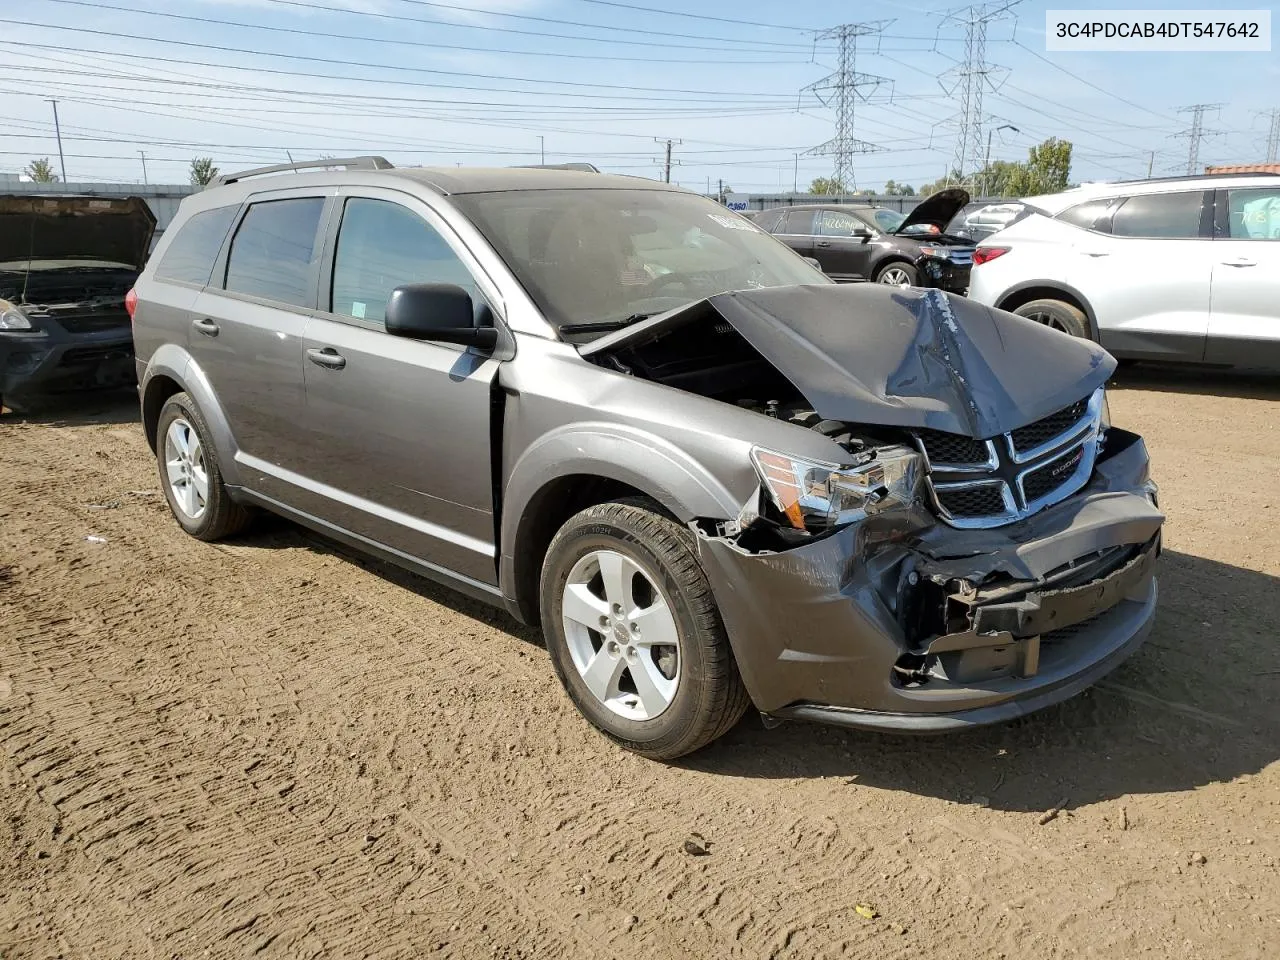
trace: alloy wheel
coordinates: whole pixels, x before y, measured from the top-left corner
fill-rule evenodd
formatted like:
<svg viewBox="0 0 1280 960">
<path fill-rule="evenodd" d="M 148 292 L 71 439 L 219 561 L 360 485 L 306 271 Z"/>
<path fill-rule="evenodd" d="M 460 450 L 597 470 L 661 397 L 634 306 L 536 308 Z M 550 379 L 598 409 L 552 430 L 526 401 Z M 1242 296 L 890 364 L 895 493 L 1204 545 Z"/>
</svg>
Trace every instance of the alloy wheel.
<svg viewBox="0 0 1280 960">
<path fill-rule="evenodd" d="M 166 432 L 164 442 L 164 459 L 172 502 L 189 520 L 198 520 L 206 511 L 209 492 L 209 479 L 203 450 L 198 434 L 188 421 L 180 417 L 171 422 Z"/>
<path fill-rule="evenodd" d="M 911 280 L 907 273 L 902 269 L 898 267 L 889 267 L 882 272 L 879 278 L 880 283 L 902 287 L 907 287 L 911 286 Z"/>
<path fill-rule="evenodd" d="M 587 689 L 602 705 L 623 718 L 640 721 L 651 720 L 668 710 L 678 690 L 681 668 L 679 629 L 671 605 L 652 574 L 632 558 L 616 550 L 600 549 L 586 554 L 573 565 L 563 589 L 562 614 L 564 632 L 572 661 Z"/>
<path fill-rule="evenodd" d="M 1062 321 L 1058 318 L 1046 312 L 1038 311 L 1024 315 L 1026 318 L 1061 332 L 1070 334 L 1070 332 Z"/>
</svg>

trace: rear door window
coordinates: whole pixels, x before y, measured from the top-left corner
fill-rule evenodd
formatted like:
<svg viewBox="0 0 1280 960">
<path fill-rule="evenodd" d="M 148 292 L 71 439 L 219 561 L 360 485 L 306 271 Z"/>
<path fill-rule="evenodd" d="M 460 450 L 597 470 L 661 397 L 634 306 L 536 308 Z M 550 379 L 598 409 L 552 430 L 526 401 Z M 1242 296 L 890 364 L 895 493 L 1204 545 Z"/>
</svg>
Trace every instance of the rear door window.
<svg viewBox="0 0 1280 960">
<path fill-rule="evenodd" d="M 203 286 L 208 282 L 220 249 L 238 209 L 238 204 L 202 211 L 193 215 L 180 226 L 176 235 L 158 264 L 155 273 L 156 278 Z"/>
<path fill-rule="evenodd" d="M 1125 199 L 1112 216 L 1112 232 L 1115 236 L 1141 238 L 1198 238 L 1201 234 L 1201 222 L 1204 203 L 1204 191 L 1195 191 L 1134 196 Z"/>
<path fill-rule="evenodd" d="M 476 300 L 479 295 L 472 275 L 442 236 L 418 214 L 395 202 L 368 198 L 350 198 L 346 202 L 336 247 L 329 312 L 354 318 L 383 322 L 390 293 L 398 286 L 411 283 L 440 283 L 461 286 Z"/>
<path fill-rule="evenodd" d="M 256 202 L 250 206 L 233 239 L 228 259 L 225 282 L 226 290 L 298 307 L 310 307 L 313 303 L 312 286 L 314 270 L 318 256 L 318 230 L 325 200 L 319 196 Z"/>
<path fill-rule="evenodd" d="M 773 232 L 791 235 L 814 235 L 814 212 L 810 210 L 788 210 L 778 228 Z"/>
</svg>

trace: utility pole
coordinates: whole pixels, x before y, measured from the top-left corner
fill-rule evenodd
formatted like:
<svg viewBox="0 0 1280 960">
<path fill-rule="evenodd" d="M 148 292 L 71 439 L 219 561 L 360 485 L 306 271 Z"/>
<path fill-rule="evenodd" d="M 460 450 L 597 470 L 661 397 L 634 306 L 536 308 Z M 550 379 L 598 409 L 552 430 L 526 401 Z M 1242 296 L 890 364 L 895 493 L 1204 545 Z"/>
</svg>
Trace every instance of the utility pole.
<svg viewBox="0 0 1280 960">
<path fill-rule="evenodd" d="M 991 141 L 994 133 L 1007 129 L 1017 133 L 1021 133 L 1020 129 L 1013 125 L 1006 123 L 989 130 L 987 134 L 985 157 L 982 170 L 983 174 L 980 193 L 980 197 L 984 198 L 988 196 L 988 186 L 989 170 L 991 162 Z"/>
<path fill-rule="evenodd" d="M 1154 162 L 1156 151 L 1149 151 L 1149 161 L 1148 165 L 1147 178 L 1150 179 L 1153 175 Z"/>
<path fill-rule="evenodd" d="M 545 165 L 545 139 L 544 135 L 537 135 L 540 143 L 540 163 Z"/>
<path fill-rule="evenodd" d="M 798 167 L 799 153 L 795 153 L 794 156 L 793 181 L 793 194 L 798 193 Z"/>
<path fill-rule="evenodd" d="M 139 150 L 138 152 L 141 158 L 144 181 L 144 185 L 149 185 L 149 181 L 147 172 L 145 151 Z"/>
<path fill-rule="evenodd" d="M 672 150 L 673 144 L 682 144 L 682 140 L 676 139 L 666 139 L 655 137 L 653 141 L 665 145 L 665 155 L 663 163 L 664 171 L 664 182 L 671 183 Z"/>
<path fill-rule="evenodd" d="M 725 202 L 724 197 L 724 182 L 722 178 L 718 180 L 718 200 L 722 205 Z"/>
<path fill-rule="evenodd" d="M 943 16 L 943 24 L 951 23 L 963 27 L 965 32 L 964 60 L 938 77 L 944 92 L 956 99 L 959 113 L 955 121 L 958 131 L 952 166 L 963 182 L 975 173 L 982 148 L 983 96 L 986 89 L 996 90 L 999 86 L 993 77 L 1005 75 L 1005 68 L 986 62 L 985 55 L 988 28 L 991 23 L 1011 17 L 1011 9 L 1021 0 L 994 0 L 994 2 L 975 3 Z M 949 169 L 947 179 L 952 176 Z"/>
<path fill-rule="evenodd" d="M 55 124 L 55 132 L 57 140 L 62 179 L 63 183 L 67 182 L 63 149 L 60 133 L 60 127 L 56 99 L 50 99 L 49 101 L 52 105 Z"/>
<path fill-rule="evenodd" d="M 826 77 L 803 88 L 802 92 L 811 92 L 825 107 L 834 105 L 836 114 L 835 137 L 807 151 L 808 155 L 822 155 L 834 157 L 832 178 L 842 185 L 842 195 L 856 188 L 853 156 L 884 150 L 881 146 L 856 138 L 855 133 L 856 103 L 858 99 L 866 100 L 869 92 L 888 82 L 888 78 L 857 72 L 857 41 L 859 37 L 880 34 L 890 21 L 881 21 L 845 24 L 817 32 L 814 40 L 838 40 L 838 69 Z M 796 162 L 798 182 L 798 157 Z"/>
<path fill-rule="evenodd" d="M 1206 111 L 1219 109 L 1223 104 L 1217 103 L 1196 104 L 1181 108 L 1176 112 L 1181 113 L 1190 113 L 1192 117 L 1191 127 L 1187 130 L 1175 135 L 1189 140 L 1188 159 L 1186 173 L 1189 177 L 1198 173 L 1200 143 L 1207 136 L 1218 135 L 1218 131 L 1206 130 L 1203 125 L 1203 119 Z"/>
</svg>

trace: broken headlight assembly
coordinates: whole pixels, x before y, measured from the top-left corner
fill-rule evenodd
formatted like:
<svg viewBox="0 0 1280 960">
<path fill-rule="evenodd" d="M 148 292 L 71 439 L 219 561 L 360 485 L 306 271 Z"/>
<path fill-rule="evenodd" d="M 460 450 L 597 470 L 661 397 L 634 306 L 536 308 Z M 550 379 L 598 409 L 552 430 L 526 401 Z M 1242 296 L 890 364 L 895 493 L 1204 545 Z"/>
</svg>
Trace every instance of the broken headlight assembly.
<svg viewBox="0 0 1280 960">
<path fill-rule="evenodd" d="M 888 499 L 909 500 L 919 475 L 919 455 L 904 448 L 881 451 L 854 465 L 846 466 L 808 460 L 755 446 L 750 455 L 768 500 L 779 515 L 779 523 L 796 531 L 818 535 L 863 519 L 869 511 L 880 509 Z"/>
<path fill-rule="evenodd" d="M 16 305 L 6 300 L 0 299 L 0 331 L 15 330 L 29 331 L 33 329 L 31 322 L 22 310 Z"/>
</svg>

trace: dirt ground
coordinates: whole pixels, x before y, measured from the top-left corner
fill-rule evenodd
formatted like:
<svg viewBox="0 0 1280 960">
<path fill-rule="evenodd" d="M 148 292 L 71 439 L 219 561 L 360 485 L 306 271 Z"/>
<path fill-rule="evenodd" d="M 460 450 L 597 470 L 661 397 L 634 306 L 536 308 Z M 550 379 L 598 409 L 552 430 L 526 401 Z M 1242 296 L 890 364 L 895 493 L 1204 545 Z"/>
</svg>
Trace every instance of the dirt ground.
<svg viewBox="0 0 1280 960">
<path fill-rule="evenodd" d="M 627 756 L 590 731 L 561 693 L 537 636 L 500 614 L 275 520 L 235 543 L 211 547 L 184 536 L 168 516 L 130 398 L 87 401 L 0 423 L 0 957 L 114 957 L 799 958 L 1259 958 L 1280 956 L 1280 540 L 1280 378 L 1126 370 L 1110 400 L 1115 421 L 1147 434 L 1168 519 L 1159 622 L 1145 649 L 1093 691 L 1017 724 L 943 739 L 899 739 L 793 723 L 768 731 L 753 714 L 719 744 L 672 767 Z M 710 855 L 690 856 L 682 846 L 692 831 L 707 838 Z"/>
</svg>

